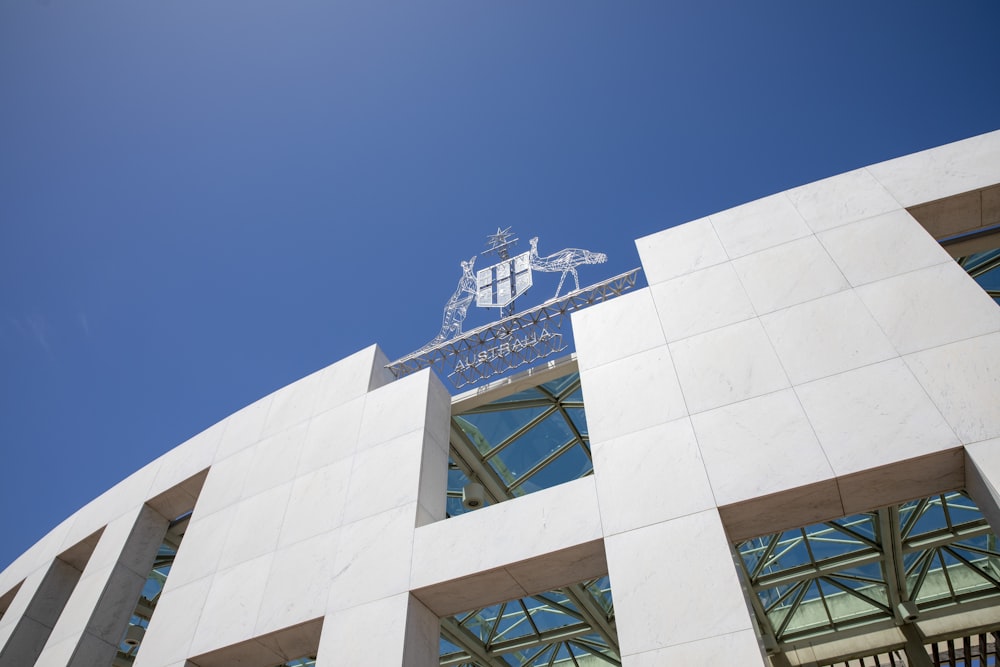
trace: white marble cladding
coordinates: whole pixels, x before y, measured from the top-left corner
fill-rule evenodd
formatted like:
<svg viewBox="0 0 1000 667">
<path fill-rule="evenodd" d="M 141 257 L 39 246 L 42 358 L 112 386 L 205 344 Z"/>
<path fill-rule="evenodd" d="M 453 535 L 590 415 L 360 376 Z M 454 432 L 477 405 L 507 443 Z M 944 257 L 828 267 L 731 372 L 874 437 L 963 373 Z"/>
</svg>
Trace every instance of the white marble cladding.
<svg viewBox="0 0 1000 667">
<path fill-rule="evenodd" d="M 1000 312 L 904 208 L 1000 182 L 1000 131 L 779 193 L 636 241 L 649 287 L 573 315 L 595 475 L 443 522 L 451 397 L 428 371 L 391 383 L 383 368 L 387 358 L 373 346 L 257 401 L 149 464 L 66 520 L 0 574 L 0 595 L 21 584 L 0 624 L 0 645 L 47 600 L 35 597 L 57 556 L 85 542 L 96 547 L 44 647 L 44 665 L 88 660 L 113 639 L 109 624 L 92 614 L 119 594 L 108 586 L 141 570 L 125 545 L 150 535 L 134 535 L 135 519 L 165 493 L 177 495 L 160 509 L 198 503 L 135 666 L 178 667 L 201 655 L 212 664 L 243 664 L 250 641 L 267 637 L 268 657 L 282 657 L 280 637 L 323 620 L 318 664 L 431 666 L 437 663 L 437 617 L 609 573 L 624 664 L 765 665 L 727 545 L 731 536 L 777 530 L 965 484 L 994 523 L 1000 509 Z M 178 484 L 196 478 L 205 484 L 178 492 Z"/>
</svg>

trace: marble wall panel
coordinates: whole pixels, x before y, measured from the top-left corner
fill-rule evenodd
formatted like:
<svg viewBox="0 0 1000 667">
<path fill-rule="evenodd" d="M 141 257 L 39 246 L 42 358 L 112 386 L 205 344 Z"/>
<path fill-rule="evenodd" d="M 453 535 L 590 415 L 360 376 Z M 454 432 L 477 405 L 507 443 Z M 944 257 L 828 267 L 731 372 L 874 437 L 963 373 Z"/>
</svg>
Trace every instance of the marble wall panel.
<svg viewBox="0 0 1000 667">
<path fill-rule="evenodd" d="M 923 351 L 904 357 L 905 362 L 964 444 L 1000 436 L 1000 334 L 994 333 Z"/>
<path fill-rule="evenodd" d="M 211 466 L 195 507 L 196 514 L 202 517 L 233 505 L 238 502 L 243 495 L 243 489 L 253 461 L 255 456 L 254 448 L 245 448 L 238 453 L 218 461 Z"/>
<path fill-rule="evenodd" d="M 339 538 L 338 532 L 334 530 L 274 552 L 253 634 L 261 635 L 323 616 L 326 610 L 328 590 L 333 577 L 333 563 Z"/>
<path fill-rule="evenodd" d="M 303 447 L 309 422 L 301 422 L 274 435 L 264 437 L 253 449 L 254 455 L 249 465 L 241 496 L 246 498 L 291 481 L 296 473 L 299 455 Z"/>
<path fill-rule="evenodd" d="M 55 624 L 80 577 L 81 572 L 56 557 L 47 568 L 39 569 L 25 580 L 3 616 L 4 623 L 0 628 L 0 665 L 33 665 L 41 653 Z"/>
<path fill-rule="evenodd" d="M 525 597 L 529 594 L 514 577 L 503 567 L 455 579 L 421 588 L 413 588 L 410 592 L 439 617 L 444 617 L 466 612 L 501 601 Z"/>
<path fill-rule="evenodd" d="M 432 667 L 438 663 L 439 619 L 406 593 L 330 613 L 325 618 L 316 667 L 334 667 L 340 665 L 353 665 L 368 667 Z M 365 641 L 358 641 L 357 628 L 366 628 Z"/>
<path fill-rule="evenodd" d="M 711 215 L 710 219 L 729 257 L 738 258 L 810 235 L 811 231 L 786 194 L 779 193 Z"/>
<path fill-rule="evenodd" d="M 877 179 L 902 206 L 908 207 L 995 184 L 1000 182 L 1000 132 L 992 132 L 867 167 L 868 171 Z"/>
<path fill-rule="evenodd" d="M 601 538 L 602 532 L 594 478 L 589 476 L 446 520 L 417 528 L 413 538 L 414 555 L 410 586 L 414 589 L 479 573 Z M 531 535 L 530 539 L 515 539 L 504 536 Z"/>
<path fill-rule="evenodd" d="M 129 623 L 129 619 L 143 588 L 147 575 L 141 575 L 120 564 L 113 568 L 89 619 L 85 632 L 80 640 L 81 644 L 89 637 L 93 637 L 112 648 L 103 662 L 112 662 L 114 655 L 114 648 L 122 638 Z M 81 663 L 82 667 L 88 666 L 88 663 Z M 97 646 L 89 650 L 100 650 Z"/>
<path fill-rule="evenodd" d="M 242 498 L 254 496 L 264 491 L 286 483 L 292 480 L 296 473 L 299 455 L 306 437 L 308 422 L 301 422 L 274 435 L 266 436 L 252 449 L 253 453 L 241 493 Z"/>
<path fill-rule="evenodd" d="M 845 515 L 855 514 L 873 509 L 963 488 L 965 484 L 964 463 L 964 453 L 961 447 L 954 447 L 929 454 L 895 462 L 885 466 L 873 468 L 842 476 L 837 479 Z"/>
<path fill-rule="evenodd" d="M 857 291 L 860 297 L 900 354 L 906 354 L 976 336 L 1000 331 L 1000 308 L 955 262 L 937 265 L 859 287 Z"/>
<path fill-rule="evenodd" d="M 833 471 L 794 392 L 787 389 L 698 414 L 691 418 L 714 495 L 718 505 L 725 505 L 833 478 Z"/>
<path fill-rule="evenodd" d="M 586 405 L 589 436 L 593 444 L 685 416 L 687 411 L 668 348 L 664 346 L 634 355 L 619 361 L 581 372 L 581 384 Z"/>
<path fill-rule="evenodd" d="M 755 311 L 731 263 L 724 263 L 654 285 L 650 289 L 666 340 L 671 342 L 755 317 Z"/>
<path fill-rule="evenodd" d="M 973 499 L 980 508 L 995 533 L 1000 531 L 1000 437 L 964 446 L 964 469 L 967 489 Z"/>
<path fill-rule="evenodd" d="M 272 552 L 277 545 L 292 486 L 290 482 L 241 501 L 238 505 L 219 558 L 218 568 L 223 571 L 238 564 Z"/>
<path fill-rule="evenodd" d="M 82 509 L 59 524 L 51 531 L 30 547 L 0 573 L 0 589 L 6 593 L 27 577 L 40 569 L 48 568 L 51 560 L 73 545 L 80 543 L 80 539 L 65 546 L 66 538 Z M 0 627 L 4 626 L 0 619 Z"/>
<path fill-rule="evenodd" d="M 898 209 L 900 205 L 878 181 L 866 169 L 858 169 L 787 191 L 787 195 L 806 223 L 815 233 Z"/>
<path fill-rule="evenodd" d="M 53 559 L 46 568 L 38 568 L 20 583 L 19 588 L 9 602 L 8 606 L 0 620 L 0 649 L 2 649 L 14 626 L 27 612 L 30 605 L 43 586 L 43 581 L 57 562 L 65 567 L 66 563 L 58 559 Z M 80 573 L 76 570 L 76 575 L 71 582 L 74 586 Z M 59 604 L 57 608 L 61 610 L 62 604 Z"/>
<path fill-rule="evenodd" d="M 333 576 L 327 601 L 327 613 L 406 592 L 408 588 L 416 509 L 416 504 L 411 504 L 393 509 L 343 526 L 340 530 L 340 536 L 332 567 Z"/>
<path fill-rule="evenodd" d="M 897 356 L 895 349 L 852 289 L 840 292 L 762 316 L 761 321 L 783 367 L 793 385 L 800 384 L 848 370 L 889 359 Z"/>
<path fill-rule="evenodd" d="M 689 418 L 677 420 L 625 435 L 593 446 L 592 451 L 601 519 L 605 536 L 712 508 L 716 505 L 699 448 Z"/>
<path fill-rule="evenodd" d="M 727 261 L 728 257 L 710 220 L 706 217 L 661 231 L 655 234 L 638 239 L 635 243 L 643 266 L 643 271 L 649 286 Z"/>
<path fill-rule="evenodd" d="M 922 388 L 900 359 L 894 359 L 798 386 L 795 390 L 835 473 L 841 475 L 955 447 L 959 444 L 958 439 Z"/>
<path fill-rule="evenodd" d="M 48 639 L 43 655 L 56 645 L 66 640 L 77 642 L 82 635 L 104 589 L 105 585 L 113 570 L 113 566 L 107 566 L 102 569 L 87 569 L 84 576 L 78 581 L 70 597 L 59 616 Z"/>
<path fill-rule="evenodd" d="M 220 571 L 214 576 L 191 642 L 189 655 L 196 655 L 246 640 L 252 637 L 263 598 L 265 586 L 274 556 L 272 551 L 264 555 Z"/>
<path fill-rule="evenodd" d="M 294 425 L 299 424 L 311 417 L 318 398 L 318 391 L 323 378 L 323 372 L 318 371 L 298 380 L 278 390 L 271 394 L 271 404 L 261 432 L 261 437 L 266 438 L 282 431 Z"/>
<path fill-rule="evenodd" d="M 69 636 L 57 641 L 53 641 L 51 635 L 35 665 L 49 665 L 61 667 L 67 667 L 70 665 L 73 655 L 78 643 L 78 638 L 74 636 Z"/>
<path fill-rule="evenodd" d="M 301 541 L 334 530 L 343 523 L 344 509 L 347 502 L 352 464 L 351 459 L 344 459 L 302 475 L 293 482 L 288 504 L 281 525 L 278 543 L 279 548 L 284 548 Z"/>
<path fill-rule="evenodd" d="M 622 667 L 662 667 L 666 665 L 737 665 L 748 667 L 754 665 L 767 666 L 771 664 L 763 654 L 754 631 L 749 629 L 677 645 L 658 650 L 623 656 Z"/>
<path fill-rule="evenodd" d="M 719 516 L 714 509 L 607 537 L 605 541 L 610 578 L 614 596 L 618 635 L 622 654 L 631 655 L 752 629 L 750 616 Z"/>
<path fill-rule="evenodd" d="M 837 266 L 814 236 L 808 236 L 803 238 L 734 260 L 732 264 L 758 314 L 763 314 L 847 289 L 849 284 Z"/>
<path fill-rule="evenodd" d="M 128 514 L 132 516 L 150 495 L 150 489 L 159 469 L 159 464 L 154 462 L 137 471 L 85 506 L 74 515 L 71 526 L 64 534 L 63 542 L 57 552 L 62 552 L 72 547 L 106 525 Z M 132 518 L 124 520 L 126 524 L 131 525 Z"/>
<path fill-rule="evenodd" d="M 817 234 L 820 242 L 852 285 L 858 286 L 911 271 L 953 261 L 947 253 L 921 226 L 907 211 L 900 209 Z"/>
<path fill-rule="evenodd" d="M 84 577 L 89 576 L 91 571 L 102 570 L 115 564 L 122 557 L 124 549 L 136 527 L 139 517 L 150 514 L 142 505 L 138 504 L 127 514 L 120 516 L 106 525 L 83 571 Z M 148 531 L 148 527 L 140 527 L 140 531 Z M 162 538 L 163 532 L 159 532 L 159 538 Z M 166 530 L 164 525 L 161 530 Z M 163 521 L 162 517 L 158 518 Z"/>
<path fill-rule="evenodd" d="M 649 289 L 642 289 L 572 314 L 573 329 L 580 370 L 588 369 L 663 345 L 665 340 Z"/>
<path fill-rule="evenodd" d="M 837 479 L 829 479 L 720 507 L 719 512 L 730 540 L 736 542 L 759 536 L 846 516 Z"/>
<path fill-rule="evenodd" d="M 53 629 L 40 660 L 42 665 L 57 660 L 67 649 L 67 643 L 75 644 L 67 656 L 67 665 L 89 665 L 92 658 L 99 655 L 104 657 L 98 662 L 110 662 L 114 655 L 114 647 L 125 629 L 167 527 L 167 520 L 147 506 L 140 505 L 137 509 L 112 522 L 103 532 L 89 561 Z"/>
<path fill-rule="evenodd" d="M 419 474 L 418 504 L 418 513 L 416 525 L 425 525 L 432 522 L 445 519 L 447 514 L 448 465 L 449 457 L 449 445 L 447 441 L 441 442 L 425 432 L 421 450 L 421 458 Z"/>
<path fill-rule="evenodd" d="M 428 394 L 431 384 L 429 368 L 424 371 L 408 376 L 372 392 L 366 396 L 358 439 L 357 451 L 391 440 L 425 427 L 428 415 Z"/>
<path fill-rule="evenodd" d="M 166 586 L 172 587 L 185 585 L 214 573 L 218 568 L 220 558 L 228 537 L 230 528 L 234 521 L 239 510 L 238 505 L 231 505 L 216 512 L 205 515 L 196 512 L 189 523 L 184 539 L 174 561 Z"/>
<path fill-rule="evenodd" d="M 0 665 L 34 665 L 37 658 L 43 650 L 51 628 L 31 618 L 26 617 L 20 619 L 17 624 L 0 629 Z"/>
<path fill-rule="evenodd" d="M 789 381 L 759 321 L 755 319 L 739 323 L 672 343 L 669 348 L 688 410 L 693 414 L 788 387 Z"/>
<path fill-rule="evenodd" d="M 354 458 L 344 512 L 344 522 L 349 523 L 405 505 L 416 503 L 419 490 L 422 452 L 424 448 L 424 431 L 419 429 L 357 452 Z M 446 457 L 444 461 L 445 475 L 447 471 Z M 427 444 L 435 449 L 441 449 L 433 444 Z"/>
<path fill-rule="evenodd" d="M 260 399 L 228 417 L 225 421 L 225 427 L 219 443 L 216 455 L 216 460 L 221 461 L 255 444 L 260 440 L 263 429 L 272 401 L 272 394 Z"/>
<path fill-rule="evenodd" d="M 210 466 L 214 459 L 226 425 L 223 420 L 194 436 L 181 445 L 171 450 L 158 459 L 159 469 L 148 493 L 152 497 L 169 490 Z"/>
<path fill-rule="evenodd" d="M 372 345 L 320 371 L 321 380 L 314 409 L 317 414 L 364 396 L 368 392 L 391 382 L 393 376 L 383 367 L 390 362 L 383 351 L 376 345 Z"/>
<path fill-rule="evenodd" d="M 349 459 L 354 453 L 361 424 L 361 420 L 365 401 L 365 397 L 358 397 L 318 414 L 310 421 L 298 463 L 297 474 L 301 475 L 344 459 Z"/>
<path fill-rule="evenodd" d="M 200 623 L 204 608 L 214 581 L 206 577 L 182 586 L 171 586 L 174 582 L 172 571 L 168 584 L 158 602 L 156 611 L 143 638 L 142 650 L 138 652 L 134 667 L 162 667 L 183 661 L 193 654 L 190 648 Z"/>
</svg>

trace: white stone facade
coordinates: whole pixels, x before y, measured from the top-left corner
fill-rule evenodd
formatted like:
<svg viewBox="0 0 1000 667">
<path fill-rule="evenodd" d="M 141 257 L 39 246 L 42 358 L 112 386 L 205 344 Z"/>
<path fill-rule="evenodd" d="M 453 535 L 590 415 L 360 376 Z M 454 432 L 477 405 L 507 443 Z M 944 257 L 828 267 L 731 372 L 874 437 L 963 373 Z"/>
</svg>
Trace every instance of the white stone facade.
<svg viewBox="0 0 1000 667">
<path fill-rule="evenodd" d="M 630 667 L 662 665 L 767 665 L 728 545 L 733 541 L 954 489 L 967 489 L 995 527 L 1000 526 L 1000 310 L 906 209 L 1000 183 L 1000 131 L 791 189 L 636 241 L 649 287 L 576 313 L 573 322 L 594 462 L 594 475 L 444 521 L 451 396 L 429 370 L 392 382 L 379 348 L 370 347 L 250 405 L 143 468 L 71 516 L 0 574 L 0 666 L 109 666 L 168 520 L 193 507 L 193 517 L 136 660 L 136 667 L 270 666 L 313 652 L 319 665 L 432 666 L 438 663 L 439 617 L 606 574 L 611 578 L 623 664 Z M 795 665 L 822 659 L 806 649 L 786 657 Z"/>
</svg>

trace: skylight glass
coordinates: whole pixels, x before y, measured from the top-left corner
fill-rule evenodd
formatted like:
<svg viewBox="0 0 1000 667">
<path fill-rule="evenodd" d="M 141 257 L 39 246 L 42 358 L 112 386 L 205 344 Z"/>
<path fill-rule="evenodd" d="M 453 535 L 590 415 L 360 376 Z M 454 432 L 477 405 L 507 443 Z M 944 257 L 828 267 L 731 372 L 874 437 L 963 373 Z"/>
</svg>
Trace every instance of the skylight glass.
<svg viewBox="0 0 1000 667">
<path fill-rule="evenodd" d="M 543 489 L 591 474 L 593 470 L 579 374 L 574 372 L 562 377 L 453 415 L 447 511 L 450 517 L 467 511 L 462 504 L 462 490 L 471 482 L 483 484 L 489 496 L 485 504 L 491 504 Z"/>
<path fill-rule="evenodd" d="M 897 625 L 893 607 L 901 600 L 913 600 L 921 612 L 959 613 L 964 603 L 995 597 L 1000 601 L 1000 553 L 997 539 L 979 509 L 964 492 L 956 491 L 784 532 L 755 538 L 735 545 L 743 571 L 755 595 L 753 606 L 761 631 L 785 647 L 849 628 L 871 625 L 873 630 Z"/>
<path fill-rule="evenodd" d="M 996 302 L 1000 305 L 1000 248 L 958 258 L 958 262 L 983 288 Z"/>
<path fill-rule="evenodd" d="M 551 665 L 620 665 L 609 578 L 605 576 L 569 587 L 502 603 L 443 619 L 440 646 L 440 664 L 444 667 L 475 667 L 504 664 L 513 667 Z"/>
</svg>

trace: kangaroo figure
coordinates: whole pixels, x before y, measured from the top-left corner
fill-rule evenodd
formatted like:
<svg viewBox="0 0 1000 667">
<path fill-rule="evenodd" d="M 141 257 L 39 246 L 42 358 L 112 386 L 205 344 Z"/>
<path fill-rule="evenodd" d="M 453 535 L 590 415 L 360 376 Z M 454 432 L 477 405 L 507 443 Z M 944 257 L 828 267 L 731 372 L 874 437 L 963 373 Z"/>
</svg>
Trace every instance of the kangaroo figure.
<svg viewBox="0 0 1000 667">
<path fill-rule="evenodd" d="M 607 254 L 574 248 L 568 248 L 544 257 L 538 255 L 537 247 L 538 237 L 530 239 L 530 267 L 534 270 L 545 272 L 563 272 L 554 298 L 558 297 L 567 274 L 572 274 L 577 291 L 580 287 L 576 267 L 582 264 L 592 264 L 603 263 L 607 261 Z"/>
<path fill-rule="evenodd" d="M 477 256 L 473 256 L 470 260 L 461 262 L 463 273 L 453 294 L 446 304 L 443 312 L 442 327 L 439 333 L 430 341 L 420 349 L 421 351 L 429 349 L 462 333 L 462 325 L 467 315 L 468 308 L 476 294 L 476 279 L 473 273 L 473 267 Z"/>
</svg>

